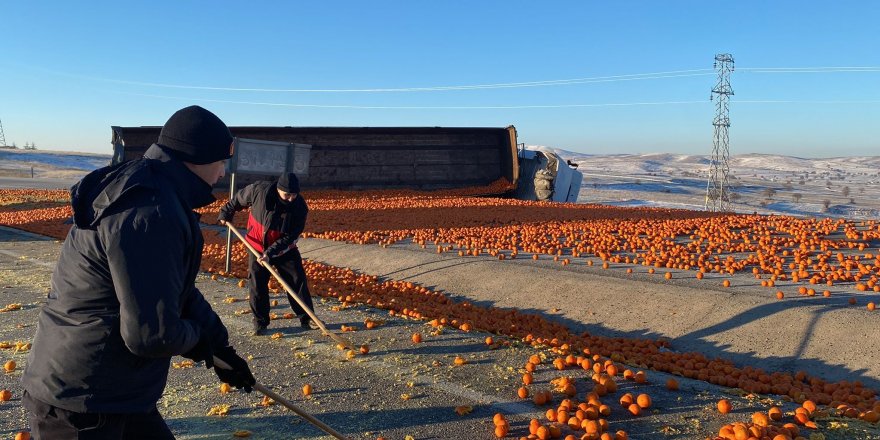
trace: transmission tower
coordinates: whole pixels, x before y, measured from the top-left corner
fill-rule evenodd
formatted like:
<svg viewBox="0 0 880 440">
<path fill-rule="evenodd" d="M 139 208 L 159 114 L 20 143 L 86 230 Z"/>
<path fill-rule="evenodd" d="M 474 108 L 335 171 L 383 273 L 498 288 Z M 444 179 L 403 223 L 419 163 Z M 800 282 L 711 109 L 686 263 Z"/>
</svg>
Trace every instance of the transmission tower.
<svg viewBox="0 0 880 440">
<path fill-rule="evenodd" d="M 7 146 L 5 136 L 2 125 L 2 120 L 0 120 L 0 147 L 5 147 Z"/>
<path fill-rule="evenodd" d="M 728 181 L 729 173 L 729 140 L 728 131 L 730 126 L 729 115 L 729 97 L 734 94 L 730 84 L 730 75 L 734 68 L 734 60 L 732 54 L 716 54 L 714 67 L 718 73 L 718 79 L 710 97 L 716 104 L 716 112 L 713 124 L 714 128 L 713 147 L 706 193 L 705 209 L 717 212 L 724 212 L 729 210 L 730 204 L 730 190 Z"/>
</svg>

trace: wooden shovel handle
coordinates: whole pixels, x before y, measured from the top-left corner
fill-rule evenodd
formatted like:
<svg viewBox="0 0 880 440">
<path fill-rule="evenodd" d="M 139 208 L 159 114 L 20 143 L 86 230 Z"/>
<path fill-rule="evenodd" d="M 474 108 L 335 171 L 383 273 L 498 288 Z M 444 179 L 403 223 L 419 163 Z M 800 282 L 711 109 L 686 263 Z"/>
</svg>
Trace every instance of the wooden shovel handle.
<svg viewBox="0 0 880 440">
<path fill-rule="evenodd" d="M 341 440 L 348 440 L 347 438 L 316 418 L 265 386 L 259 383 L 254 383 L 253 388 L 261 393 L 286 407 L 313 425 L 334 437 Z M 232 370 L 230 366 L 215 356 L 213 360 L 215 366 L 223 369 Z"/>
<path fill-rule="evenodd" d="M 324 324 L 314 313 L 310 308 L 306 306 L 297 293 L 295 293 L 291 286 L 287 284 L 274 267 L 264 261 L 260 264 L 267 269 L 282 286 L 294 299 L 302 308 L 306 313 L 321 330 L 323 334 L 330 337 L 335 341 L 348 349 L 355 349 L 351 342 L 328 330 Z M 231 223 L 224 221 L 221 223 L 226 225 L 239 239 L 253 255 L 258 259 L 261 255 L 241 234 Z"/>
</svg>

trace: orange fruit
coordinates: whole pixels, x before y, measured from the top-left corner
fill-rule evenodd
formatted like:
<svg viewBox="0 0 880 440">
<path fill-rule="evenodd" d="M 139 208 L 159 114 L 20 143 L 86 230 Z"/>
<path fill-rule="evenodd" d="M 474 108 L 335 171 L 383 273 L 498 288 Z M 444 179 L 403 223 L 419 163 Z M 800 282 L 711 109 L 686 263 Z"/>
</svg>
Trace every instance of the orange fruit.
<svg viewBox="0 0 880 440">
<path fill-rule="evenodd" d="M 494 431 L 495 436 L 498 438 L 502 438 L 506 437 L 509 431 L 509 425 L 505 423 L 505 424 L 495 426 Z"/>
<path fill-rule="evenodd" d="M 641 407 L 639 405 L 635 404 L 630 404 L 627 409 L 634 416 L 639 416 L 641 411 Z"/>
<path fill-rule="evenodd" d="M 802 407 L 807 410 L 809 414 L 811 414 L 815 412 L 817 408 L 817 405 L 811 400 L 807 400 L 803 402 Z"/>
<path fill-rule="evenodd" d="M 496 427 L 497 426 L 501 424 L 506 423 L 506 419 L 504 415 L 501 413 L 496 413 L 493 417 L 493 423 Z"/>
<path fill-rule="evenodd" d="M 540 392 L 533 394 L 533 402 L 534 404 L 539 406 L 543 405 L 547 403 L 547 398 L 545 394 L 541 392 Z"/>
<path fill-rule="evenodd" d="M 544 427 L 543 425 L 538 427 L 535 433 L 535 434 L 539 440 L 547 440 L 550 438 L 550 434 L 549 430 L 545 425 Z"/>
<path fill-rule="evenodd" d="M 752 423 L 760 427 L 767 427 L 770 423 L 770 419 L 768 415 L 762 412 L 755 412 L 752 416 Z"/>
<path fill-rule="evenodd" d="M 732 408 L 730 402 L 726 399 L 722 399 L 717 402 L 717 407 L 718 411 L 722 414 L 728 414 L 731 410 Z"/>
</svg>

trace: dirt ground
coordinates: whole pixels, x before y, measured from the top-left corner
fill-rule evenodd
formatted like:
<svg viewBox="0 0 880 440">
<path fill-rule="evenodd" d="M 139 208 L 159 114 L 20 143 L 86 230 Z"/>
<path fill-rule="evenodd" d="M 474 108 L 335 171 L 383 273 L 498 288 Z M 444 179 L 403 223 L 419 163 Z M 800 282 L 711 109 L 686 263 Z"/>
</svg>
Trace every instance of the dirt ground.
<svg viewBox="0 0 880 440">
<path fill-rule="evenodd" d="M 736 363 L 789 371 L 802 369 L 831 378 L 859 379 L 876 388 L 880 373 L 876 350 L 878 314 L 843 305 L 843 293 L 824 302 L 801 300 L 778 307 L 770 292 L 744 277 L 729 290 L 710 280 L 663 279 L 658 276 L 575 265 L 562 267 L 549 261 L 498 262 L 488 259 L 441 256 L 404 244 L 386 248 L 304 239 L 300 244 L 304 257 L 391 279 L 413 281 L 480 304 L 523 309 L 598 334 L 638 337 L 668 337 L 674 350 L 692 350 L 733 359 Z M 200 276 L 196 283 L 229 328 L 233 345 L 248 358 L 258 380 L 351 438 L 428 439 L 491 439 L 493 414 L 503 412 L 511 423 L 511 439 L 527 434 L 528 419 L 541 418 L 549 406 L 539 407 L 516 396 L 524 363 L 534 353 L 548 359 L 538 370 L 533 390 L 550 389 L 549 380 L 562 375 L 575 377 L 580 397 L 591 388 L 582 370 L 557 371 L 547 365 L 556 355 L 516 342 L 490 350 L 484 342 L 487 334 L 447 328 L 438 333 L 423 321 L 406 320 L 366 306 L 341 307 L 337 301 L 316 300 L 317 314 L 334 330 L 343 325 L 358 326 L 358 331 L 340 334 L 357 345 L 369 344 L 370 354 L 349 359 L 330 339 L 315 331 L 303 331 L 294 320 L 273 320 L 269 333 L 279 332 L 280 338 L 248 336 L 247 291 L 237 286 L 238 280 Z M 604 399 L 612 408 L 609 428 L 626 430 L 632 439 L 698 439 L 714 435 L 724 423 L 748 420 L 753 411 L 765 411 L 772 403 L 791 413 L 797 405 L 775 396 L 746 396 L 741 392 L 679 377 L 680 391 L 667 391 L 664 384 L 671 375 L 648 370 L 649 384 L 640 385 L 620 379 L 620 391 Z M 220 394 L 217 377 L 199 365 L 173 369 L 159 408 L 178 439 L 227 439 L 237 430 L 248 430 L 255 439 L 300 438 L 330 438 L 278 404 L 263 406 L 258 392 Z M 22 309 L 0 314 L 0 341 L 30 342 L 39 308 L 44 303 L 60 242 L 0 227 L 0 306 L 18 302 Z M 0 349 L 0 359 L 17 361 L 16 371 L 0 376 L 0 389 L 10 389 L 13 399 L 0 405 L 0 439 L 28 427 L 21 399 L 20 376 L 27 362 L 26 353 Z M 862 422 L 828 417 L 819 420 L 820 432 L 828 439 L 880 439 L 880 428 Z M 616 402 L 624 392 L 650 393 L 654 405 L 639 417 L 629 416 Z M 723 416 L 713 408 L 719 398 L 731 399 L 735 411 Z M 230 404 L 227 416 L 207 415 L 212 405 Z M 385 320 L 385 324 L 373 330 L 364 329 L 365 318 Z M 422 344 L 413 344 L 409 336 L 418 331 L 426 338 Z M 290 311 L 286 301 L 279 295 L 278 314 Z M 462 416 L 454 412 L 457 406 L 471 406 L 473 411 Z M 302 385 L 309 384 L 315 389 L 311 397 L 303 397 Z M 464 365 L 453 365 L 456 355 L 468 360 Z M 242 300 L 231 303 L 224 301 L 228 296 Z"/>
</svg>

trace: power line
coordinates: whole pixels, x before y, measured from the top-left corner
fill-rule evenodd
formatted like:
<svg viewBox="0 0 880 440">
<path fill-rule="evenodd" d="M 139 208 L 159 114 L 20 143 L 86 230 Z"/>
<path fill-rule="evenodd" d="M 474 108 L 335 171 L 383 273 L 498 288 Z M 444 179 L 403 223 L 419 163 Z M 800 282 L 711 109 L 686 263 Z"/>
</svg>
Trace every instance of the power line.
<svg viewBox="0 0 880 440">
<path fill-rule="evenodd" d="M 584 103 L 562 104 L 510 105 L 458 106 L 390 106 L 368 105 L 349 105 L 343 104 L 335 105 L 297 103 L 281 103 L 201 98 L 122 92 L 117 92 L 124 95 L 173 100 L 206 102 L 228 104 L 297 108 L 357 109 L 390 110 L 480 110 L 503 109 L 543 109 L 566 108 L 619 107 L 706 104 L 704 100 L 687 100 L 644 102 L 612 103 Z M 816 104 L 839 105 L 862 104 L 880 104 L 880 100 L 730 100 L 739 104 Z"/>
<path fill-rule="evenodd" d="M 468 106 L 379 106 L 357 105 L 334 105 L 312 104 L 282 103 L 228 100 L 204 98 L 193 98 L 174 96 L 119 92 L 126 95 L 166 99 L 248 105 L 258 105 L 280 107 L 305 108 L 357 109 L 386 109 L 391 110 L 395 109 L 430 110 L 459 110 L 472 109 L 476 110 L 487 109 L 531 109 L 554 108 L 613 107 L 644 106 L 665 105 L 698 104 L 706 104 L 703 100 L 679 101 L 647 102 L 615 103 L 589 103 L 567 104 L 531 105 L 506 105 Z"/>
<path fill-rule="evenodd" d="M 764 73 L 772 73 L 776 72 L 785 73 L 795 73 L 834 72 L 880 72 L 880 66 L 824 66 L 822 67 L 741 67 L 737 69 L 740 71 L 746 71 Z"/>
<path fill-rule="evenodd" d="M 140 81 L 79 75 L 39 68 L 35 68 L 51 74 L 94 81 L 148 87 L 194 90 L 265 93 L 393 93 L 482 90 L 541 87 L 588 84 L 704 76 L 715 74 L 712 69 L 689 69 L 617 75 L 517 82 L 477 84 L 428 86 L 389 88 L 330 88 L 324 89 L 235 87 L 193 85 Z M 780 67 L 740 67 L 740 71 L 752 73 L 865 73 L 880 72 L 880 66 L 829 66 L 807 67 Z"/>
<path fill-rule="evenodd" d="M 607 76 L 521 82 L 486 84 L 390 88 L 331 89 L 254 88 L 250 87 L 222 87 L 146 82 L 62 74 L 68 76 L 91 80 L 121 84 L 163 88 L 215 91 L 249 92 L 270 93 L 375 93 L 408 92 L 454 91 L 535 87 L 569 85 L 612 82 L 675 78 L 712 75 L 711 69 L 690 69 L 673 71 Z"/>
</svg>

